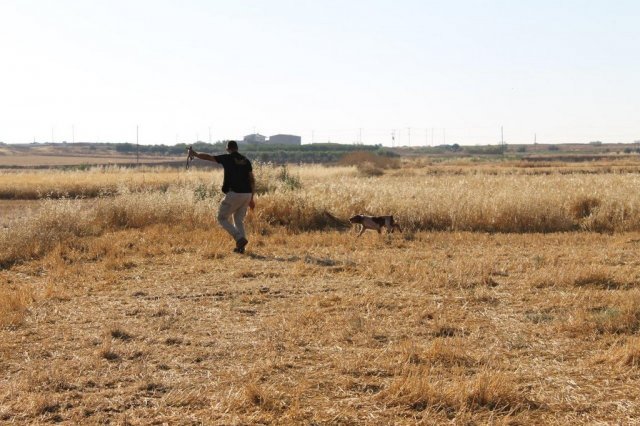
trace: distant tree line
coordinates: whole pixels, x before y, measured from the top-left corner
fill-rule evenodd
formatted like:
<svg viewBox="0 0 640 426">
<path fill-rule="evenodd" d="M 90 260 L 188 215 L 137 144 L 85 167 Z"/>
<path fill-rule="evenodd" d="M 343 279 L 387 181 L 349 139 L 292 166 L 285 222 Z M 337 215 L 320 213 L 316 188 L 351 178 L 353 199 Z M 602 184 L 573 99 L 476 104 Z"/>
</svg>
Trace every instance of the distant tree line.
<svg viewBox="0 0 640 426">
<path fill-rule="evenodd" d="M 297 145 L 257 144 L 240 144 L 240 151 L 254 160 L 277 163 L 324 163 L 337 162 L 346 153 L 358 151 L 365 151 L 385 156 L 398 156 L 394 153 L 382 147 L 382 145 L 351 145 L 332 143 L 313 143 L 315 144 Z M 178 156 L 185 154 L 188 146 L 192 146 L 195 151 L 209 153 L 225 153 L 225 142 L 208 143 L 200 141 L 192 144 L 177 144 L 172 146 L 164 145 L 138 145 L 131 143 L 105 144 L 112 145 L 116 152 L 124 154 L 135 154 L 137 150 L 142 155 L 155 155 Z"/>
</svg>

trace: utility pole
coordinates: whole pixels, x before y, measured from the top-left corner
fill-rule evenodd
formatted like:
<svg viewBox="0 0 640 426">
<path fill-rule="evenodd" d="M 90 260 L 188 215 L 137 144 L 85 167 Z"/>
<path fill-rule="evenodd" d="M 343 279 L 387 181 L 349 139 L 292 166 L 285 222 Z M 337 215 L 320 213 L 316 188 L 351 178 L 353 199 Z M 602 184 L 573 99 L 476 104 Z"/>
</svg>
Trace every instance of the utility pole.
<svg viewBox="0 0 640 426">
<path fill-rule="evenodd" d="M 538 144 L 537 143 L 537 133 L 534 133 L 534 145 Z"/>
<path fill-rule="evenodd" d="M 391 135 L 392 143 L 392 147 L 395 147 L 395 130 L 396 129 L 392 130 Z"/>
<path fill-rule="evenodd" d="M 139 164 L 139 127 L 137 124 L 136 129 L 136 164 Z"/>
</svg>

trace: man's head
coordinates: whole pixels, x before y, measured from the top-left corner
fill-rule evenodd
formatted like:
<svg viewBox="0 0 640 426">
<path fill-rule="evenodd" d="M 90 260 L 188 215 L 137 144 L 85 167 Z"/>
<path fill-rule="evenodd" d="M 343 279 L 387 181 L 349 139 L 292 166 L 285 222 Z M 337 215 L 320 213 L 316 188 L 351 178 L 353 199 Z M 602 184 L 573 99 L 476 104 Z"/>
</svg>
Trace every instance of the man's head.
<svg viewBox="0 0 640 426">
<path fill-rule="evenodd" d="M 232 152 L 237 152 L 238 150 L 238 145 L 236 141 L 234 140 L 228 140 L 226 146 L 227 151 Z"/>
</svg>

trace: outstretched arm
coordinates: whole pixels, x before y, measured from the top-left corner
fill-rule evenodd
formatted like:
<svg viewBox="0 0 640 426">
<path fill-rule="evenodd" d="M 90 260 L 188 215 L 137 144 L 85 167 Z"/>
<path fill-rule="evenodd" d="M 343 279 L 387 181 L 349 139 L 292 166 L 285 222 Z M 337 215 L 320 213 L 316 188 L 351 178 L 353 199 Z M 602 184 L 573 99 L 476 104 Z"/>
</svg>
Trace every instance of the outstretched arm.
<svg viewBox="0 0 640 426">
<path fill-rule="evenodd" d="M 204 160 L 215 162 L 217 163 L 217 161 L 214 156 L 207 154 L 202 153 L 198 153 L 192 149 L 190 148 L 189 147 L 189 152 L 191 156 Z"/>
</svg>

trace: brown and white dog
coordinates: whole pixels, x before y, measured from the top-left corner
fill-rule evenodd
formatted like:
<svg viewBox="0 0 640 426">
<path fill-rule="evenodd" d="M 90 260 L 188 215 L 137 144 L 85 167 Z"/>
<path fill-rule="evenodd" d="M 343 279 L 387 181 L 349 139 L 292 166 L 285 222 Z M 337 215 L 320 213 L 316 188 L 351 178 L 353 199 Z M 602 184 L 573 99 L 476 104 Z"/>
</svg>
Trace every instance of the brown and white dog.
<svg viewBox="0 0 640 426">
<path fill-rule="evenodd" d="M 360 230 L 358 237 L 362 235 L 366 229 L 370 229 L 378 231 L 380 234 L 382 229 L 384 226 L 389 234 L 389 232 L 393 233 L 395 229 L 402 232 L 401 228 L 394 220 L 393 216 L 389 215 L 385 216 L 375 216 L 359 215 L 355 215 L 349 219 L 349 222 L 353 224 L 360 224 Z"/>
</svg>

